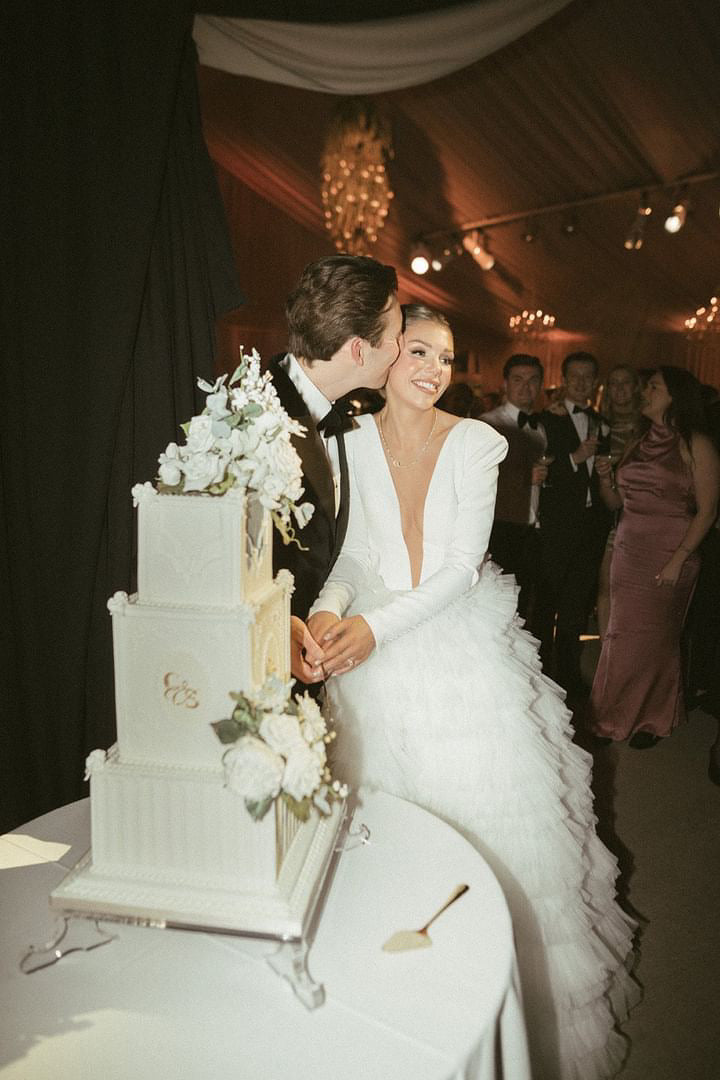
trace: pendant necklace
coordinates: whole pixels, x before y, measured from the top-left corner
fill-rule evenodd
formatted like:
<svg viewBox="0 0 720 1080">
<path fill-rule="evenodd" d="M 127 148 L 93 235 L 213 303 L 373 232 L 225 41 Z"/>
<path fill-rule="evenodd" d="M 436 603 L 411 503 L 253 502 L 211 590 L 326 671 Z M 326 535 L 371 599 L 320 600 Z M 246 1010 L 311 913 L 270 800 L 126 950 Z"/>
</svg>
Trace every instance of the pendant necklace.
<svg viewBox="0 0 720 1080">
<path fill-rule="evenodd" d="M 433 422 L 428 437 L 415 458 L 411 461 L 406 463 L 402 463 L 393 457 L 385 437 L 383 424 L 382 413 L 378 416 L 379 424 L 379 432 L 383 446 L 392 465 L 397 468 L 407 468 L 416 464 L 427 450 L 435 430 L 438 412 L 433 408 Z"/>
</svg>

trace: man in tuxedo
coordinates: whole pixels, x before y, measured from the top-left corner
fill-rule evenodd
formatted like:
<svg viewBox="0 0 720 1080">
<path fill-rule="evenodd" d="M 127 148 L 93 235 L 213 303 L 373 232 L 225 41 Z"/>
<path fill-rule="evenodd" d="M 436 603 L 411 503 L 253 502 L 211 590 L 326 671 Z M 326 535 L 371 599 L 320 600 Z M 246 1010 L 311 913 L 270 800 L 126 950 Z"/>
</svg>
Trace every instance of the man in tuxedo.
<svg viewBox="0 0 720 1080">
<path fill-rule="evenodd" d="M 385 384 L 389 368 L 399 356 L 402 315 L 396 294 L 397 280 L 395 269 L 363 256 L 336 255 L 308 264 L 287 303 L 286 314 L 289 329 L 288 354 L 274 356 L 269 364 L 275 387 L 286 412 L 306 428 L 306 436 L 292 438 L 301 460 L 304 477 L 305 499 L 314 505 L 314 515 L 297 536 L 303 549 L 294 544 L 286 545 L 275 531 L 273 557 L 275 569 L 286 568 L 294 574 L 295 586 L 292 602 L 291 645 L 293 675 L 304 683 L 314 683 L 324 654 L 304 625 L 308 610 L 324 584 L 342 545 L 348 521 L 349 481 L 343 433 L 353 427 L 351 418 L 334 407 L 335 400 L 360 387 L 379 389 Z"/>
<path fill-rule="evenodd" d="M 517 612 L 527 620 L 534 608 L 540 561 L 538 509 L 540 486 L 546 475 L 546 467 L 538 462 L 546 449 L 545 431 L 533 410 L 543 382 L 544 370 L 538 357 L 527 354 L 512 354 L 503 366 L 504 401 L 498 406 L 480 417 L 499 431 L 508 440 L 508 454 L 500 464 L 494 520 L 489 547 L 492 557 L 506 572 L 514 574 L 520 589 Z"/>
<path fill-rule="evenodd" d="M 557 411 L 544 410 L 541 416 L 547 439 L 547 455 L 553 458 L 539 499 L 541 572 L 538 609 L 535 630 L 541 640 L 541 654 L 545 671 L 567 689 L 571 701 L 583 700 L 588 694 L 580 670 L 580 636 L 587 629 L 587 621 L 595 600 L 599 568 L 613 517 L 602 500 L 594 467 L 595 453 L 609 450 L 609 431 L 597 412 L 589 404 L 597 386 L 598 364 L 593 354 L 578 352 L 566 357 L 562 366 L 564 396 Z"/>
</svg>

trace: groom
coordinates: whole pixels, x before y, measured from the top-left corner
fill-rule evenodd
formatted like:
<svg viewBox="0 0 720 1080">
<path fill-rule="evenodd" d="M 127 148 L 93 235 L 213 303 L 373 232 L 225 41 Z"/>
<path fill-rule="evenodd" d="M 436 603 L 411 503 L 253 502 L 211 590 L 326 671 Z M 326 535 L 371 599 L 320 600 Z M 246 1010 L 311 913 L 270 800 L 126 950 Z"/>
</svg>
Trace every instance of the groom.
<svg viewBox="0 0 720 1080">
<path fill-rule="evenodd" d="M 361 387 L 378 389 L 385 384 L 388 371 L 399 355 L 402 316 L 397 297 L 397 279 L 395 269 L 366 256 L 335 255 L 307 265 L 285 308 L 289 331 L 289 352 L 272 358 L 269 369 L 284 409 L 307 429 L 305 437 L 293 437 L 293 443 L 301 459 L 304 477 L 305 499 L 315 505 L 314 515 L 297 536 L 305 551 L 295 544 L 285 545 L 275 532 L 273 558 L 275 569 L 288 568 L 295 578 L 291 625 L 291 664 L 293 676 L 307 684 L 316 681 L 315 669 L 324 655 L 304 624 L 309 609 L 324 584 L 342 545 L 348 521 L 349 489 L 343 432 L 352 428 L 352 419 L 332 407 L 337 398 Z"/>
</svg>

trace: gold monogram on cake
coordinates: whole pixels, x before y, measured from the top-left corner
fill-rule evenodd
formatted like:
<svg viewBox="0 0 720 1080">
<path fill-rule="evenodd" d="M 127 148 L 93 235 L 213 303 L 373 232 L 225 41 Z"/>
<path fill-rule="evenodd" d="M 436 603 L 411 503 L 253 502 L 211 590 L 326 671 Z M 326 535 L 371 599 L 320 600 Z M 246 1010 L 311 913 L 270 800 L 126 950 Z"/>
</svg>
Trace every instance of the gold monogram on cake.
<svg viewBox="0 0 720 1080">
<path fill-rule="evenodd" d="M 189 686 L 187 680 L 183 680 L 181 676 L 173 672 L 167 672 L 162 680 L 165 687 L 163 697 L 173 705 L 190 709 L 198 708 L 199 704 L 196 690 Z"/>
</svg>

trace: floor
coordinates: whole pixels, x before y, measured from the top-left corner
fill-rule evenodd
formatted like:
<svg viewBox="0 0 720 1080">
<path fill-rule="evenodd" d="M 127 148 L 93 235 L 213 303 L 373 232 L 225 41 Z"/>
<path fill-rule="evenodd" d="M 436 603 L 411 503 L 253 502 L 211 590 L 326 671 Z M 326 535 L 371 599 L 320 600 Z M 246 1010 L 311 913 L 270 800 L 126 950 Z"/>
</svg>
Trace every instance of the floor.
<svg viewBox="0 0 720 1080">
<path fill-rule="evenodd" d="M 720 1080 L 720 787 L 713 785 L 707 775 L 708 749 L 715 737 L 718 721 L 696 708 L 686 724 L 651 750 L 636 751 L 621 743 L 594 750 L 596 805 L 602 839 L 619 858 L 622 871 L 620 890 L 627 909 L 641 921 L 640 956 L 636 971 L 645 993 L 625 1029 L 633 1047 L 621 1080 Z"/>
</svg>

